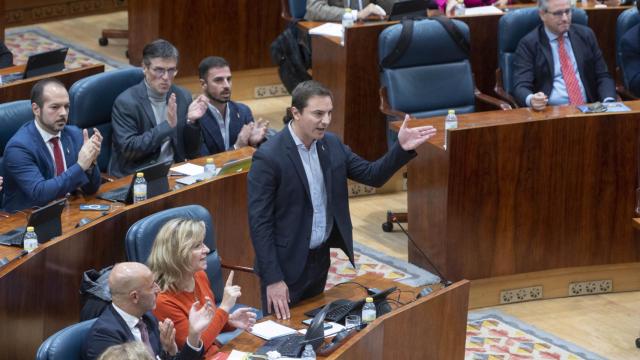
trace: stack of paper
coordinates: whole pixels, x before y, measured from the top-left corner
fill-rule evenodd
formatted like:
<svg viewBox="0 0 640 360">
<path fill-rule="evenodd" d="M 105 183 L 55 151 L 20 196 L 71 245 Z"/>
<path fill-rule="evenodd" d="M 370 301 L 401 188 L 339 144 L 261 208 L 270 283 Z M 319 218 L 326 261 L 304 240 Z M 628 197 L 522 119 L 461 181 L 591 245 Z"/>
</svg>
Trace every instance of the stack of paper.
<svg viewBox="0 0 640 360">
<path fill-rule="evenodd" d="M 494 6 L 480 6 L 482 7 L 478 7 L 466 8 L 464 14 L 465 16 L 486 15 L 502 14 L 504 12 L 503 11 Z"/>
<path fill-rule="evenodd" d="M 309 30 L 309 35 L 319 35 L 341 37 L 343 36 L 343 28 L 341 24 L 335 23 L 325 23 L 325 24 L 315 27 Z"/>
<path fill-rule="evenodd" d="M 268 320 L 263 322 L 255 324 L 251 331 L 252 334 L 267 340 L 281 336 L 297 333 L 295 329 L 279 324 L 271 320 Z"/>
</svg>

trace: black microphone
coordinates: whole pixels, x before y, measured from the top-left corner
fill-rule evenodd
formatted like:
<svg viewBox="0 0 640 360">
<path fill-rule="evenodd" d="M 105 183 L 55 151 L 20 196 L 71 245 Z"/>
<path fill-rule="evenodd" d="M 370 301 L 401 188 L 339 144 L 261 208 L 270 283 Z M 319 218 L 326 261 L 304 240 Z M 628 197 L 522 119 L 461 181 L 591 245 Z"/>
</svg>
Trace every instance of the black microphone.
<svg viewBox="0 0 640 360">
<path fill-rule="evenodd" d="M 415 242 L 410 235 L 405 229 L 394 214 L 392 214 L 391 219 L 394 222 L 399 226 L 401 230 L 407 237 L 412 244 L 427 261 L 431 267 L 435 270 L 436 274 L 440 277 L 441 281 L 439 282 L 445 287 L 451 286 L 452 282 L 444 277 L 444 276 L 439 270 L 437 266 L 435 266 L 428 256 L 427 256 Z M 420 294 L 422 294 L 422 290 L 421 292 Z"/>
<path fill-rule="evenodd" d="M 345 328 L 337 333 L 334 333 L 330 335 L 325 335 L 310 339 L 305 339 L 300 342 L 301 345 L 304 345 L 309 344 L 318 340 L 323 340 L 330 337 L 335 336 L 342 333 L 341 337 L 339 338 L 344 338 L 345 336 L 353 331 L 359 331 L 365 328 L 368 324 L 366 323 L 360 323 L 360 325 L 359 325 L 347 328 L 345 325 Z"/>
</svg>

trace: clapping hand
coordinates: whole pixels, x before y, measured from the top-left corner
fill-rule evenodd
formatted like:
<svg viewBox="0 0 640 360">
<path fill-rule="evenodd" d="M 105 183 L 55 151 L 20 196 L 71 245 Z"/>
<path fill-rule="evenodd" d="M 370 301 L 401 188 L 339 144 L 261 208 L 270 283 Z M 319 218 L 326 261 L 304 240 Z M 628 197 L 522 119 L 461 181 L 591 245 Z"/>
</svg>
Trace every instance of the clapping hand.
<svg viewBox="0 0 640 360">
<path fill-rule="evenodd" d="M 96 160 L 100 153 L 100 149 L 102 140 L 102 136 L 98 130 L 94 128 L 94 134 L 89 138 L 87 129 L 83 129 L 83 144 L 78 154 L 78 158 L 77 163 L 84 171 L 88 170 L 91 166 Z"/>
<path fill-rule="evenodd" d="M 256 322 L 256 315 L 251 308 L 246 307 L 235 310 L 232 314 L 230 314 L 228 319 L 228 323 L 236 328 L 245 330 L 250 331 Z"/>
<path fill-rule="evenodd" d="M 263 141 L 266 135 L 269 124 L 269 120 L 264 120 L 260 117 L 257 122 L 255 122 L 250 134 L 248 142 L 250 146 L 256 146 Z"/>
<path fill-rule="evenodd" d="M 249 145 L 249 141 L 252 133 L 255 126 L 253 122 L 252 123 L 246 124 L 242 127 L 237 137 L 237 138 L 235 145 L 235 149 L 239 148 L 244 147 Z"/>
<path fill-rule="evenodd" d="M 215 313 L 211 299 L 209 297 L 205 297 L 205 303 L 201 307 L 199 300 L 193 303 L 189 313 L 189 327 L 188 342 L 192 347 L 197 348 L 199 347 L 201 334 L 208 328 L 213 318 Z"/>
<path fill-rule="evenodd" d="M 407 113 L 398 134 L 398 140 L 402 148 L 406 151 L 413 150 L 422 144 L 435 135 L 436 129 L 432 126 L 421 126 L 413 127 L 409 128 L 407 125 L 410 118 Z"/>
<path fill-rule="evenodd" d="M 177 102 L 175 93 L 172 93 L 170 97 L 169 98 L 167 106 L 167 121 L 171 128 L 175 128 L 177 124 Z"/>
<path fill-rule="evenodd" d="M 160 340 L 163 349 L 172 356 L 176 354 L 178 350 L 177 345 L 175 341 L 175 337 L 176 331 L 173 323 L 171 319 L 167 318 L 165 320 L 159 323 Z"/>
<path fill-rule="evenodd" d="M 200 95 L 189 105 L 187 117 L 188 123 L 192 123 L 198 120 L 204 115 L 207 110 L 209 101 L 206 96 Z"/>
</svg>

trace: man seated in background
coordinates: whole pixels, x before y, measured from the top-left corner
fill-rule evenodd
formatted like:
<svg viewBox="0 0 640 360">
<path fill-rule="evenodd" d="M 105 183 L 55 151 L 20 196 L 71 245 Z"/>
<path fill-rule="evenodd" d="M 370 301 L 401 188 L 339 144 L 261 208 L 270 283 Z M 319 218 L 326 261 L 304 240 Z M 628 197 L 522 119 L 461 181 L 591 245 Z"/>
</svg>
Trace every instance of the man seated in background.
<svg viewBox="0 0 640 360">
<path fill-rule="evenodd" d="M 224 58 L 211 56 L 203 59 L 199 65 L 199 76 L 203 94 L 208 99 L 207 110 L 199 121 L 202 132 L 203 143 L 201 149 L 201 155 L 210 155 L 247 146 L 256 146 L 264 140 L 267 132 L 268 122 L 260 119 L 255 123 L 250 109 L 246 105 L 230 101 L 232 90 L 232 76 L 228 62 Z"/>
<path fill-rule="evenodd" d="M 122 177 L 133 173 L 138 169 L 150 164 L 170 161 L 179 162 L 198 157 L 200 149 L 200 127 L 197 121 L 207 109 L 205 96 L 201 96 L 192 102 L 191 94 L 186 90 L 173 84 L 173 80 L 177 73 L 178 51 L 173 45 L 165 40 L 157 39 L 143 48 L 143 64 L 144 80 L 128 89 L 118 96 L 113 106 L 112 119 L 113 134 L 112 151 L 108 173 L 113 176 Z"/>
<path fill-rule="evenodd" d="M 153 358 L 168 359 L 201 359 L 203 352 L 203 345 L 200 337 L 213 318 L 214 313 L 210 298 L 202 299 L 204 304 L 194 303 L 189 312 L 189 333 L 186 343 L 182 351 L 178 354 L 175 339 L 175 331 L 173 323 L 169 318 L 159 324 L 151 312 L 156 307 L 156 298 L 160 289 L 154 280 L 152 273 L 146 265 L 134 262 L 127 262 L 114 265 L 109 277 L 109 287 L 112 299 L 112 304 L 105 308 L 100 316 L 93 325 L 85 339 L 82 352 L 84 360 L 92 360 L 96 359 L 111 346 L 136 341 L 143 343 Z"/>
<path fill-rule="evenodd" d="M 37 206 L 42 206 L 53 200 L 64 197 L 80 188 L 85 194 L 93 194 L 97 192 L 101 183 L 100 171 L 96 163 L 102 140 L 101 134 L 94 128 L 94 134 L 89 138 L 88 131 L 67 124 L 69 104 L 69 96 L 63 84 L 55 79 L 44 79 L 35 84 L 31 92 L 32 109 L 35 119 L 22 126 L 7 143 L 4 154 L 4 208 L 9 212 Z"/>
<path fill-rule="evenodd" d="M 364 19 L 370 16 L 382 19 L 385 13 L 390 13 L 393 4 L 399 0 L 311 0 L 307 0 L 305 19 L 309 21 L 329 21 L 340 22 L 345 11 L 345 7 L 357 11 L 357 20 Z M 381 11 L 382 8 L 385 12 Z"/>
<path fill-rule="evenodd" d="M 566 104 L 579 105 L 586 102 L 607 101 L 614 101 L 616 97 L 615 84 L 608 70 L 595 36 L 592 30 L 585 26 L 571 23 L 571 8 L 569 0 L 539 0 L 538 5 L 540 17 L 543 23 L 522 39 L 517 48 L 514 60 L 514 89 L 512 94 L 520 106 L 527 106 L 537 110 L 542 110 L 548 105 L 562 105 Z"/>
<path fill-rule="evenodd" d="M 622 62 L 624 65 L 624 69 L 623 69 L 625 76 L 628 80 L 628 90 L 635 96 L 640 96 L 640 23 L 627 30 L 621 39 L 620 48 L 622 55 Z M 640 12 L 640 3 L 636 2 L 636 6 Z"/>
</svg>

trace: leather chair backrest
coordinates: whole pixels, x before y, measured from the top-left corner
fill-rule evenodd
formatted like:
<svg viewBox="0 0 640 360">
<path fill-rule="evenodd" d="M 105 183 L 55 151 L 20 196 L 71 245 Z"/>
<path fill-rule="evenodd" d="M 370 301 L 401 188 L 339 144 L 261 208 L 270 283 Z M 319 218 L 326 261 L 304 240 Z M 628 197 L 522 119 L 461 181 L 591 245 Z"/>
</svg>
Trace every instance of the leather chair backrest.
<svg viewBox="0 0 640 360">
<path fill-rule="evenodd" d="M 69 123 L 82 128 L 97 128 L 103 136 L 100 155 L 98 159 L 98 165 L 104 173 L 107 169 L 111 153 L 111 144 L 112 134 L 111 117 L 112 109 L 115 99 L 124 91 L 130 87 L 139 83 L 144 76 L 141 68 L 133 67 L 109 71 L 84 78 L 74 83 L 69 91 L 70 99 Z"/>
<path fill-rule="evenodd" d="M 34 119 L 30 100 L 20 100 L 12 102 L 0 104 L 0 176 L 4 176 L 4 167 L 3 160 L 5 148 L 7 144 L 20 127 Z M 2 197 L 3 191 L 0 191 L 0 206 L 2 203 Z"/>
<path fill-rule="evenodd" d="M 289 11 L 291 15 L 294 19 L 304 19 L 304 17 L 306 13 L 306 0 L 287 0 L 289 5 Z"/>
<path fill-rule="evenodd" d="M 475 107 L 474 84 L 471 66 L 467 55 L 451 37 L 445 29 L 435 20 L 426 19 L 414 22 L 414 31 L 408 49 L 398 61 L 390 67 L 381 69 L 381 84 L 387 88 L 388 100 L 391 108 L 405 112 L 417 117 L 426 117 L 446 114 L 449 109 L 455 109 L 458 113 L 473 112 Z M 395 49 L 402 31 L 402 25 L 398 24 L 389 27 L 382 31 L 379 37 L 378 54 L 380 62 Z M 463 36 L 469 41 L 469 28 L 463 21 L 452 20 Z"/>
<path fill-rule="evenodd" d="M 207 274 L 217 302 L 222 299 L 223 291 L 223 284 L 220 259 L 216 250 L 215 233 L 215 229 L 211 216 L 206 208 L 199 205 L 187 205 L 189 206 L 177 207 L 161 211 L 139 220 L 130 227 L 125 238 L 125 249 L 128 260 L 146 263 L 150 253 L 157 234 L 162 226 L 171 219 L 178 218 L 186 218 L 204 221 L 206 228 L 205 238 L 204 242 L 211 252 L 207 257 Z"/>
<path fill-rule="evenodd" d="M 82 348 L 85 338 L 96 319 L 92 319 L 69 326 L 57 332 L 44 341 L 39 348 L 36 355 L 36 360 L 78 360 L 82 359 Z"/>
<path fill-rule="evenodd" d="M 523 37 L 535 29 L 538 25 L 542 24 L 537 6 L 509 11 L 500 18 L 498 26 L 498 65 L 502 73 L 503 88 L 510 94 L 513 87 L 513 61 L 515 52 L 520 41 Z M 588 26 L 588 18 L 587 13 L 582 9 L 572 8 L 572 23 Z"/>
<path fill-rule="evenodd" d="M 625 60 L 620 50 L 621 40 L 624 34 L 631 28 L 639 23 L 640 23 L 640 18 L 637 7 L 635 6 L 622 12 L 619 16 L 617 20 L 616 27 L 616 62 L 618 66 L 622 72 L 622 78 L 624 83 L 624 87 L 628 89 L 628 79 L 624 72 L 625 68 Z"/>
</svg>

